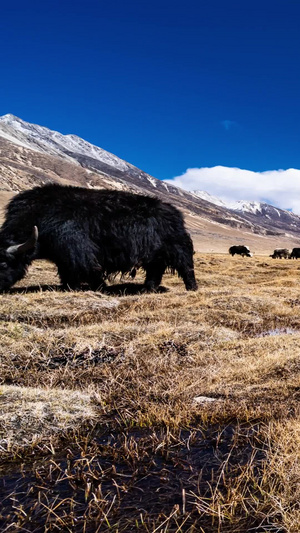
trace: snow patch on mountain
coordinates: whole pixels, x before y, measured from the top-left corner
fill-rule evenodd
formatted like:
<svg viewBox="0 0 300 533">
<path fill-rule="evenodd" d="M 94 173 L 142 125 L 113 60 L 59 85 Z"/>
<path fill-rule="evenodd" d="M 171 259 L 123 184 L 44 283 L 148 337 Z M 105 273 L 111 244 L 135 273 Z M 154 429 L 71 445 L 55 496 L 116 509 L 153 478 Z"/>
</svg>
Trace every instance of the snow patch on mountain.
<svg viewBox="0 0 300 533">
<path fill-rule="evenodd" d="M 128 170 L 131 165 L 114 155 L 88 142 L 73 134 L 64 135 L 56 131 L 51 130 L 45 127 L 26 122 L 11 114 L 0 117 L 0 136 L 6 138 L 12 142 L 33 150 L 48 154 L 55 155 L 71 160 L 78 164 L 75 157 L 72 154 L 80 155 L 95 159 L 99 161 L 122 171 Z"/>
<path fill-rule="evenodd" d="M 232 202 L 228 202 L 226 206 L 227 207 L 235 211 L 238 211 L 246 213 L 251 213 L 256 215 L 258 214 L 262 214 L 263 206 L 263 205 L 265 205 L 260 202 L 254 201 L 247 201 L 239 200 L 241 201 Z"/>
<path fill-rule="evenodd" d="M 246 213 L 251 213 L 256 215 L 258 214 L 262 214 L 263 209 L 263 205 L 267 205 L 260 202 L 254 201 L 246 201 L 242 200 L 236 201 L 226 201 L 222 199 L 216 197 L 205 191 L 197 190 L 193 190 L 195 191 L 191 191 L 193 195 L 206 201 L 208 201 L 218 206 L 219 206 L 236 211 Z"/>
<path fill-rule="evenodd" d="M 17 136 L 12 135 L 4 129 L 5 130 L 0 131 L 0 136 L 13 143 L 23 147 L 25 148 L 29 148 L 28 144 L 27 144 L 16 137 Z"/>
<path fill-rule="evenodd" d="M 150 183 L 156 188 L 157 186 L 156 179 L 150 176 L 147 177 L 147 178 Z"/>
<path fill-rule="evenodd" d="M 109 188 L 115 187 L 126 190 L 133 190 L 140 193 L 144 192 L 164 195 L 168 193 L 195 203 L 196 198 L 189 193 L 153 177 L 131 164 L 73 134 L 64 135 L 46 127 L 26 122 L 10 113 L 0 117 L 0 141 L 8 141 L 40 154 L 56 157 L 65 162 L 72 163 L 90 173 L 100 175 L 102 180 L 109 179 Z M 89 186 L 97 186 L 97 179 L 88 180 Z M 30 165 L 30 156 L 26 165 Z"/>
<path fill-rule="evenodd" d="M 229 209 L 233 211 L 242 213 L 247 214 L 260 215 L 271 219 L 270 212 L 273 217 L 275 213 L 279 218 L 282 212 L 285 212 L 285 210 L 281 210 L 264 202 L 252 201 L 241 200 L 235 201 L 226 201 L 222 199 L 216 197 L 212 195 L 206 191 L 197 190 L 195 191 L 191 191 L 192 194 L 197 197 L 210 202 L 216 205 Z M 294 216 L 298 216 L 286 211 L 289 215 Z"/>
<path fill-rule="evenodd" d="M 212 203 L 219 206 L 223 207 L 227 207 L 227 206 L 224 201 L 212 195 L 206 191 L 196 190 L 190 192 L 196 197 Z"/>
</svg>

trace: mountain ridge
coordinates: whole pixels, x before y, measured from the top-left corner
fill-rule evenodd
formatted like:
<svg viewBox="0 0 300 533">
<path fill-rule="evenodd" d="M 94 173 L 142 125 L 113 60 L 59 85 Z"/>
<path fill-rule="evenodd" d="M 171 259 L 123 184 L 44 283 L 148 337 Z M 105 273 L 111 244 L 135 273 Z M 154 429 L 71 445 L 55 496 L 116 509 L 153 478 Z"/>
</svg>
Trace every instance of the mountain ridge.
<svg viewBox="0 0 300 533">
<path fill-rule="evenodd" d="M 180 208 L 184 213 L 187 225 L 196 243 L 205 241 L 209 247 L 214 239 L 218 239 L 225 250 L 231 242 L 229 231 L 233 231 L 233 238 L 240 236 L 240 241 L 245 242 L 251 236 L 264 238 L 271 235 L 284 237 L 288 226 L 278 222 L 274 229 L 273 222 L 265 218 L 258 220 L 249 214 L 239 213 L 227 207 L 219 206 L 210 201 L 200 198 L 193 192 L 183 190 L 155 178 L 127 162 L 73 134 L 65 135 L 45 127 L 28 123 L 10 114 L 0 117 L 0 191 L 8 193 L 15 193 L 24 189 L 50 182 L 100 188 L 114 188 L 146 194 L 154 194 Z M 300 232 L 300 216 L 299 220 L 291 231 L 290 239 L 299 241 L 297 232 Z M 211 240 L 211 235 L 217 236 Z"/>
<path fill-rule="evenodd" d="M 196 190 L 198 191 L 191 191 L 200 198 L 205 199 L 216 205 L 224 207 L 238 214 L 243 214 L 245 219 L 253 222 L 257 221 L 258 224 L 265 226 L 271 219 L 274 228 L 283 229 L 283 224 L 285 228 L 288 223 L 291 232 L 295 228 L 299 228 L 300 216 L 294 213 L 264 202 L 241 200 L 227 202 L 210 194 L 206 191 Z"/>
</svg>

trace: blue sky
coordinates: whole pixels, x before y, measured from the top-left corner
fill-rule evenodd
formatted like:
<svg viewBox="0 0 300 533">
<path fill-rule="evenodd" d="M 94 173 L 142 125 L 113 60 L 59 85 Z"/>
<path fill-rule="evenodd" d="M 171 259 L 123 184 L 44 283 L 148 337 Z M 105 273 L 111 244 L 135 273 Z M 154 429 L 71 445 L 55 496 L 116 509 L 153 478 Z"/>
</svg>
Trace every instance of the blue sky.
<svg viewBox="0 0 300 533">
<path fill-rule="evenodd" d="M 195 1 L 143 0 L 82 1 L 57 0 L 40 2 L 12 0 L 2 4 L 0 26 L 1 73 L 0 88 L 0 115 L 12 113 L 27 121 L 40 124 L 63 133 L 74 133 L 130 162 L 160 179 L 170 179 L 185 173 L 186 169 L 218 166 L 235 167 L 259 172 L 276 169 L 300 168 L 300 2 L 296 0 L 223 0 Z"/>
</svg>

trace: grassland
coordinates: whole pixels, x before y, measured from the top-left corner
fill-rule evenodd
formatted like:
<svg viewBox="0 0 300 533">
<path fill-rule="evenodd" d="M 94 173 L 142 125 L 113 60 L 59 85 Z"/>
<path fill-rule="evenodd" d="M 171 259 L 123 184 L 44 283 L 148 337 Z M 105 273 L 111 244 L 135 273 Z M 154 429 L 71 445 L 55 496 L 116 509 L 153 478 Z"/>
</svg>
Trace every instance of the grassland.
<svg viewBox="0 0 300 533">
<path fill-rule="evenodd" d="M 300 264 L 296 261 L 274 260 L 264 257 L 245 259 L 220 255 L 196 254 L 195 261 L 199 291 L 187 293 L 178 277 L 166 275 L 162 281 L 169 291 L 155 294 L 139 294 L 137 284 L 120 286 L 120 280 L 115 280 L 108 294 L 59 291 L 55 269 L 48 263 L 36 262 L 20 285 L 0 297 L 0 476 L 0 531 L 135 532 L 298 532 L 300 521 Z"/>
</svg>

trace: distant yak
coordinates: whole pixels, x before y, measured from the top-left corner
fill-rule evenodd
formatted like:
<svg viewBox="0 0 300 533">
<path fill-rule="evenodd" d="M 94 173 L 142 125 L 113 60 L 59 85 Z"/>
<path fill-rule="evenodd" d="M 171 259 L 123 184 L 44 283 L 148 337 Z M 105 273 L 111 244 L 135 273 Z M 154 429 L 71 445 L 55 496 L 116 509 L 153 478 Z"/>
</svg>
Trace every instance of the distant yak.
<svg viewBox="0 0 300 533">
<path fill-rule="evenodd" d="M 292 259 L 296 259 L 300 258 L 300 248 L 293 248 L 292 253 L 291 251 L 290 258 Z"/>
<path fill-rule="evenodd" d="M 157 290 L 166 269 L 176 272 L 183 280 L 187 290 L 197 290 L 197 285 L 194 273 L 192 240 L 185 228 L 182 214 L 177 208 L 156 198 L 127 192 L 111 190 L 96 190 L 53 184 L 49 184 L 22 192 L 12 199 L 7 208 L 5 221 L 0 231 L 0 291 L 7 290 L 25 275 L 28 267 L 34 259 L 47 259 L 56 264 L 62 284 L 65 289 L 80 289 L 82 282 L 93 290 L 102 289 L 108 276 L 118 273 L 129 273 L 138 268 L 145 269 L 145 291 Z"/>
<path fill-rule="evenodd" d="M 229 248 L 229 255 L 230 253 L 233 257 L 235 254 L 240 255 L 243 257 L 246 256 L 248 257 L 252 257 L 252 253 L 250 251 L 249 247 L 244 245 L 234 245 Z"/>
<path fill-rule="evenodd" d="M 275 249 L 272 255 L 269 256 L 273 258 L 274 259 L 280 258 L 279 259 L 285 258 L 286 259 L 290 258 L 290 253 L 288 249 L 283 248 L 281 249 Z"/>
</svg>

